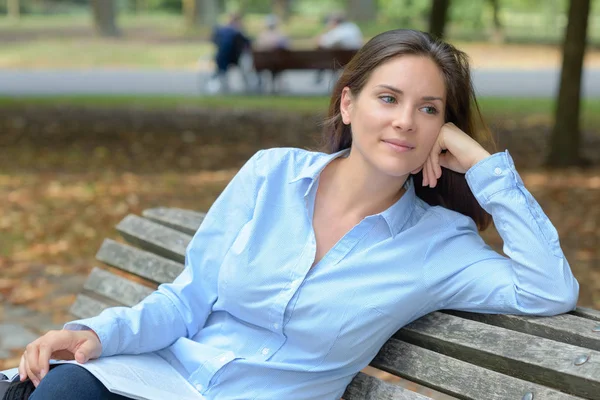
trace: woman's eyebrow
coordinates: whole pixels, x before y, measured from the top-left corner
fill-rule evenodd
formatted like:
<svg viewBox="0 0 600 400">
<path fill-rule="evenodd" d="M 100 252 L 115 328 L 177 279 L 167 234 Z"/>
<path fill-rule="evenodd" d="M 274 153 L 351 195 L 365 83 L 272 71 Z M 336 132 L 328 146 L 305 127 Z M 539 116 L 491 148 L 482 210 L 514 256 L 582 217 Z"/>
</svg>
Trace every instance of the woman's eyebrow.
<svg viewBox="0 0 600 400">
<path fill-rule="evenodd" d="M 381 87 L 387 89 L 400 95 L 404 94 L 402 90 L 390 85 L 385 84 L 381 84 L 376 86 L 377 87 Z M 432 96 L 425 96 L 421 98 L 423 99 L 421 100 L 429 101 L 433 101 L 437 100 L 443 103 L 444 103 L 444 101 L 442 97 Z"/>
</svg>

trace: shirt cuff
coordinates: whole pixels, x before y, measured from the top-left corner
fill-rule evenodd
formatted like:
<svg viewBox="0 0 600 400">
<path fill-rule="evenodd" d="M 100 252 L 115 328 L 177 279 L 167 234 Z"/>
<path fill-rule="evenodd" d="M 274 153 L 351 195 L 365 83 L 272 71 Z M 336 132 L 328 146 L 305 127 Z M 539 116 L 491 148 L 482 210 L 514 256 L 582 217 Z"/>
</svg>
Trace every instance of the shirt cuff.
<svg viewBox="0 0 600 400">
<path fill-rule="evenodd" d="M 482 204 L 487 203 L 493 195 L 504 190 L 515 188 L 519 186 L 524 186 L 523 182 L 516 169 L 512 158 L 507 150 L 503 152 L 496 153 L 482 160 L 477 163 L 467 171 L 465 177 L 470 188 L 477 200 Z"/>
<path fill-rule="evenodd" d="M 110 343 L 111 332 L 113 327 L 113 323 L 109 322 L 97 321 L 101 316 L 92 318 L 77 320 L 66 323 L 62 328 L 66 330 L 76 331 L 85 330 L 93 330 L 97 335 L 102 346 L 101 357 L 112 355 L 116 353 L 116 343 Z"/>
</svg>

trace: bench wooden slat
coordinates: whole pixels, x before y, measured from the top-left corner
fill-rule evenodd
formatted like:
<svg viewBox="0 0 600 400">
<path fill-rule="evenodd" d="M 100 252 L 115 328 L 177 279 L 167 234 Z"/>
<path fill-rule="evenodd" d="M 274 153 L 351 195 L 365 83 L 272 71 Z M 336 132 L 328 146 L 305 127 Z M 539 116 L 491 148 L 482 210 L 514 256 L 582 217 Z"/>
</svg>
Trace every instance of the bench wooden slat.
<svg viewBox="0 0 600 400">
<path fill-rule="evenodd" d="M 143 217 L 179 231 L 193 236 L 198 229 L 206 214 L 177 208 L 169 208 L 161 207 L 144 210 L 142 213 Z"/>
<path fill-rule="evenodd" d="M 77 318 L 81 319 L 93 317 L 98 315 L 105 309 L 110 307 L 110 305 L 99 300 L 93 298 L 82 293 L 79 293 L 70 309 L 70 313 Z"/>
<path fill-rule="evenodd" d="M 519 377 L 539 384 L 555 388 L 577 396 L 600 400 L 600 352 L 501 328 L 439 312 L 434 312 L 411 323 L 395 334 L 396 338 L 475 364 L 506 374 Z M 590 359 L 583 365 L 577 366 L 573 363 L 580 355 L 589 355 Z"/>
<path fill-rule="evenodd" d="M 299 50 L 275 49 L 277 50 L 253 50 L 253 63 L 256 71 L 261 71 L 266 70 L 274 72 L 280 72 L 285 70 L 326 69 L 337 69 L 342 67 L 350 61 L 358 50 L 332 49 Z"/>
<path fill-rule="evenodd" d="M 99 294 L 126 306 L 131 306 L 135 305 L 154 291 L 153 289 L 119 276 L 112 273 L 95 267 L 92 271 L 89 278 L 84 285 L 84 289 Z"/>
<path fill-rule="evenodd" d="M 478 400 L 483 399 L 489 400 L 522 399 L 529 391 L 534 395 L 533 399 L 575 400 L 580 398 L 540 385 L 493 371 L 408 343 L 392 338 L 382 348 L 371 364 L 375 367 L 418 383 L 424 384 L 434 389 L 462 399 Z"/>
<path fill-rule="evenodd" d="M 363 400 L 367 399 L 388 400 L 426 400 L 431 398 L 423 395 L 383 381 L 363 373 L 359 373 L 348 386 L 343 396 L 344 400 Z"/>
<path fill-rule="evenodd" d="M 109 265 L 131 273 L 160 284 L 161 283 L 172 282 L 182 271 L 184 267 L 183 264 L 161 257 L 152 253 L 123 244 L 110 239 L 105 239 L 95 258 Z"/>
<path fill-rule="evenodd" d="M 552 317 L 526 316 L 470 313 L 455 311 L 445 311 L 446 313 L 468 319 L 521 332 L 538 336 L 557 341 L 600 351 L 600 335 L 592 330 L 599 323 L 592 320 L 575 316 L 570 314 L 564 314 Z"/>
<path fill-rule="evenodd" d="M 583 308 L 578 308 L 567 314 L 551 317 L 473 314 L 450 311 L 432 313 L 413 322 L 399 331 L 385 344 L 372 362 L 372 366 L 454 397 L 464 399 L 521 399 L 530 391 L 535 399 L 573 400 L 582 398 L 600 400 L 600 334 L 592 331 L 600 322 L 600 311 Z M 125 239 L 145 250 L 141 250 L 109 239 L 104 242 L 96 257 L 107 264 L 157 283 L 170 282 L 182 271 L 186 247 L 202 221 L 204 214 L 175 208 L 155 208 L 143 211 L 144 218 L 133 215 L 128 216 L 116 227 Z M 153 289 L 105 271 L 94 268 L 70 312 L 78 318 L 91 317 L 114 305 L 133 306 L 151 293 Z M 383 399 L 426 399 L 430 398 L 360 372 L 346 389 L 344 400 Z M 582 365 L 575 365 L 575 360 L 583 354 L 590 358 Z"/>
<path fill-rule="evenodd" d="M 185 259 L 185 251 L 187 246 L 191 240 L 191 236 L 140 217 L 135 215 L 128 215 L 117 225 L 117 229 L 124 238 L 131 243 L 151 252 L 177 262 L 184 263 Z"/>
<path fill-rule="evenodd" d="M 591 319 L 591 320 L 600 321 L 600 311 L 588 308 L 581 307 L 577 307 L 575 311 L 569 312 L 572 314 L 581 317 Z"/>
</svg>

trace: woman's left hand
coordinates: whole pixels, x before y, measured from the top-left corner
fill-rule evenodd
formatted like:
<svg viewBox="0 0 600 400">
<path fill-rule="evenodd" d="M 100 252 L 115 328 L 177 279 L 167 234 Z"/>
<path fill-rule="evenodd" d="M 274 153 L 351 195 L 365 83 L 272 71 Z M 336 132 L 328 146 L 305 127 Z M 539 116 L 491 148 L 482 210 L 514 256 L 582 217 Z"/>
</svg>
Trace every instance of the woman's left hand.
<svg viewBox="0 0 600 400">
<path fill-rule="evenodd" d="M 480 144 L 452 123 L 445 123 L 441 129 L 437 139 L 434 144 L 430 154 L 422 167 L 412 172 L 417 174 L 421 168 L 423 171 L 423 186 L 428 186 L 434 188 L 442 174 L 442 167 L 447 168 L 453 171 L 464 174 L 474 165 L 478 162 L 490 156 L 490 153 L 485 150 Z M 447 152 L 442 153 L 443 149 Z"/>
</svg>

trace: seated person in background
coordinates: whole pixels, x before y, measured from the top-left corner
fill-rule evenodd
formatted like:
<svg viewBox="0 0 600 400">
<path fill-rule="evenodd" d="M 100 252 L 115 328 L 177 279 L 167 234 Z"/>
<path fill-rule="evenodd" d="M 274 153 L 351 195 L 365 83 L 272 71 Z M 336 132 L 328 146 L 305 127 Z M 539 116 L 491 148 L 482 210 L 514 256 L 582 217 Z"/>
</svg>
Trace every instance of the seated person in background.
<svg viewBox="0 0 600 400">
<path fill-rule="evenodd" d="M 227 76 L 227 72 L 230 65 L 238 65 L 242 53 L 250 48 L 250 40 L 243 32 L 241 15 L 233 13 L 228 24 L 223 26 L 216 26 L 213 31 L 211 40 L 216 45 L 217 49 L 215 57 L 216 70 L 213 79 L 220 79 L 221 91 L 228 91 L 229 88 Z M 242 72 L 242 76 L 246 82 L 247 77 Z"/>
<path fill-rule="evenodd" d="M 277 17 L 271 14 L 266 17 L 265 22 L 265 30 L 261 32 L 257 38 L 253 43 L 252 47 L 256 50 L 267 50 L 285 49 L 289 48 L 289 38 L 279 30 L 279 22 Z M 275 88 L 275 91 L 280 91 L 283 87 L 283 83 L 280 76 L 274 76 L 272 82 Z M 260 89 L 263 86 L 262 75 L 257 72 L 257 84 Z"/>
<path fill-rule="evenodd" d="M 357 50 L 361 48 L 363 44 L 363 36 L 358 26 L 354 23 L 347 20 L 344 14 L 340 13 L 332 13 L 326 20 L 326 32 L 318 38 L 318 48 L 336 49 Z M 318 70 L 316 78 L 316 83 L 318 84 L 322 82 L 323 70 Z"/>
<path fill-rule="evenodd" d="M 279 23 L 278 18 L 274 15 L 268 15 L 265 19 L 265 30 L 261 32 L 253 44 L 253 47 L 258 50 L 268 50 L 288 48 L 289 46 L 289 39 L 279 29 Z"/>
<path fill-rule="evenodd" d="M 334 13 L 327 18 L 327 31 L 318 38 L 318 47 L 323 48 L 350 49 L 360 49 L 363 44 L 363 36 L 359 28 L 355 23 L 348 21 L 342 13 Z"/>
</svg>

